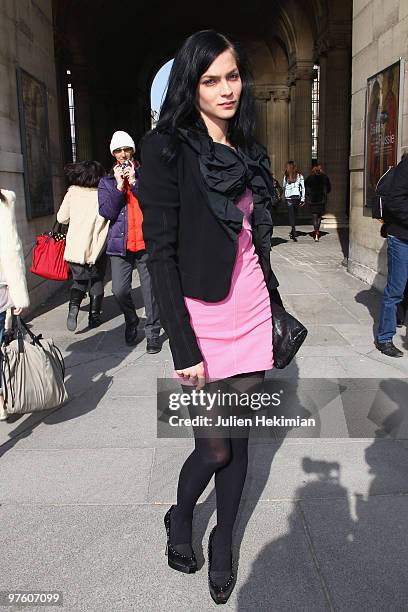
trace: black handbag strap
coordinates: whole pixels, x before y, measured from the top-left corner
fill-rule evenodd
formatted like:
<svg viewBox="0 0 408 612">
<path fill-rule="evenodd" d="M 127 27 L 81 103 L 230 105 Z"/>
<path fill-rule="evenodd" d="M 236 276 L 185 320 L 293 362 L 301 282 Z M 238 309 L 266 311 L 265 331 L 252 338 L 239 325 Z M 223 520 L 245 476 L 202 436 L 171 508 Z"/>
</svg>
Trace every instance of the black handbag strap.
<svg viewBox="0 0 408 612">
<path fill-rule="evenodd" d="M 11 383 L 11 375 L 9 358 L 7 353 L 5 349 L 3 354 L 2 379 L 2 384 L 3 398 L 6 405 L 7 406 L 9 399 L 9 391 L 11 396 L 12 404 L 11 404 L 14 408 L 15 400 L 15 396 L 13 387 Z M 5 383 L 5 379 L 6 367 L 8 372 L 8 378 L 10 382 L 10 388 L 9 390 Z"/>
<path fill-rule="evenodd" d="M 29 328 L 22 318 L 20 316 L 16 316 L 17 328 L 17 337 L 18 339 L 20 334 L 23 338 L 23 329 L 30 338 L 32 344 L 36 344 L 43 348 L 43 347 L 40 341 L 43 337 L 42 334 L 35 335 Z"/>
<path fill-rule="evenodd" d="M 55 221 L 51 231 L 54 233 L 56 228 L 57 228 L 57 233 L 63 233 L 62 229 L 63 227 L 63 225 L 56 220 Z"/>
<path fill-rule="evenodd" d="M 40 343 L 43 338 L 42 334 L 35 335 L 29 328 L 22 318 L 19 316 L 17 316 L 17 329 L 20 330 L 24 329 L 27 333 L 31 339 L 31 344 L 35 345 L 36 344 L 44 350 L 44 346 Z M 59 348 L 54 344 L 54 348 L 56 353 L 57 360 L 60 366 L 63 379 L 65 378 L 65 362 L 61 352 Z"/>
</svg>

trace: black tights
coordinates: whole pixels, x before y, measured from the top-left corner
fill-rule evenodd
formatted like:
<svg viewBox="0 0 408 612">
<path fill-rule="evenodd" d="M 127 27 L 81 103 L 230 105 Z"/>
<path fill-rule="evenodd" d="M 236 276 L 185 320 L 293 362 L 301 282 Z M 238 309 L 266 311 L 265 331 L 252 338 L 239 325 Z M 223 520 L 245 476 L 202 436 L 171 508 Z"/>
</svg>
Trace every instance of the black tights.
<svg viewBox="0 0 408 612">
<path fill-rule="evenodd" d="M 295 231 L 296 227 L 295 228 L 296 225 L 297 215 L 300 203 L 300 197 L 296 196 L 287 199 L 288 210 L 289 224 L 291 227 L 293 232 Z"/>
<path fill-rule="evenodd" d="M 191 555 L 192 523 L 194 507 L 214 473 L 215 482 L 217 513 L 217 527 L 213 539 L 213 556 L 212 569 L 215 573 L 214 578 L 218 578 L 217 582 L 224 583 L 228 577 L 231 569 L 231 555 L 232 533 L 246 477 L 248 458 L 248 441 L 250 426 L 240 427 L 238 431 L 226 426 L 209 432 L 209 428 L 194 427 L 195 448 L 184 463 L 179 476 L 177 495 L 177 505 L 172 512 L 171 533 L 171 543 L 180 552 Z M 224 380 L 221 384 L 222 390 L 227 392 L 248 393 L 255 390 L 263 381 L 264 371 L 241 375 Z M 207 384 L 204 391 L 213 392 L 220 387 L 220 382 Z M 227 409 L 228 414 L 239 416 L 240 410 L 238 405 Z M 196 413 L 191 409 L 189 414 L 193 417 Z M 212 417 L 217 412 L 212 409 Z"/>
<path fill-rule="evenodd" d="M 313 214 L 313 224 L 315 232 L 320 230 L 321 219 L 322 217 L 320 214 L 314 213 Z"/>
</svg>

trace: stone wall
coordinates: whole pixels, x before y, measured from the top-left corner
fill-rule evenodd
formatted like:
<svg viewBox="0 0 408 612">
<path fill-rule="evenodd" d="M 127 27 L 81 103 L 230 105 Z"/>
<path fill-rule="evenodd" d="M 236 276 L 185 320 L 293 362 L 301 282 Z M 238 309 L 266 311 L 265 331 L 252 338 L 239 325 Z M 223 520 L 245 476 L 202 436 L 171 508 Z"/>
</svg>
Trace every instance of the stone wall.
<svg viewBox="0 0 408 612">
<path fill-rule="evenodd" d="M 19 231 L 22 241 L 28 270 L 31 263 L 31 250 L 36 234 L 49 229 L 53 221 L 53 217 L 44 217 L 28 220 L 26 214 L 24 191 L 23 158 L 21 148 L 16 79 L 16 68 L 20 67 L 46 84 L 48 96 L 49 139 L 54 198 L 54 205 L 57 210 L 63 195 L 63 185 L 60 138 L 54 55 L 54 44 L 51 0 L 1 0 L 0 7 L 0 187 L 15 191 L 17 199 L 16 210 Z M 36 306 L 58 287 L 58 283 L 46 281 L 27 272 L 32 307 Z"/>
<path fill-rule="evenodd" d="M 348 269 L 353 274 L 381 290 L 384 286 L 387 267 L 386 262 L 386 245 L 379 233 L 379 222 L 372 219 L 369 209 L 364 210 L 364 183 L 363 172 L 364 166 L 365 106 L 367 78 L 396 62 L 400 57 L 408 59 L 408 2 L 404 0 L 353 0 L 353 34 L 351 140 L 350 173 L 351 204 L 350 219 L 350 248 Z M 408 88 L 407 73 L 408 63 L 405 67 L 405 92 L 403 96 L 403 121 L 401 135 L 400 149 L 408 148 Z"/>
</svg>

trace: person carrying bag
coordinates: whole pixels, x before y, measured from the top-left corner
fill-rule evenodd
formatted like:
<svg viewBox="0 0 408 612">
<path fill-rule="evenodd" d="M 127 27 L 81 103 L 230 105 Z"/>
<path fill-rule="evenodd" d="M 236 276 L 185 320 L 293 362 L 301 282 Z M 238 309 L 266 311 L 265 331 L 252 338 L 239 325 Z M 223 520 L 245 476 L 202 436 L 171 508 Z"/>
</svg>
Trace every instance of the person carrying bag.
<svg viewBox="0 0 408 612">
<path fill-rule="evenodd" d="M 68 164 L 64 170 L 70 185 L 57 214 L 57 219 L 59 223 L 69 226 L 66 238 L 66 247 L 64 255 L 64 259 L 72 274 L 73 282 L 70 292 L 70 297 L 66 324 L 69 331 L 75 331 L 77 327 L 77 320 L 81 303 L 88 291 L 89 295 L 89 307 L 88 324 L 90 328 L 96 328 L 102 324 L 101 313 L 104 294 L 104 278 L 106 269 L 107 259 L 105 252 L 109 226 L 109 222 L 99 215 L 97 190 L 100 179 L 106 174 L 103 166 L 97 161 L 90 160 L 77 163 Z"/>
<path fill-rule="evenodd" d="M 8 315 L 13 311 L 16 315 L 21 314 L 24 308 L 29 307 L 29 299 L 26 280 L 25 267 L 22 245 L 18 233 L 15 212 L 15 205 L 16 197 L 14 191 L 0 190 L 0 346 L 3 340 L 4 331 L 8 328 Z M 0 421 L 5 421 L 8 417 L 3 398 L 3 387 L 1 374 L 2 368 L 2 354 L 0 350 Z"/>
</svg>

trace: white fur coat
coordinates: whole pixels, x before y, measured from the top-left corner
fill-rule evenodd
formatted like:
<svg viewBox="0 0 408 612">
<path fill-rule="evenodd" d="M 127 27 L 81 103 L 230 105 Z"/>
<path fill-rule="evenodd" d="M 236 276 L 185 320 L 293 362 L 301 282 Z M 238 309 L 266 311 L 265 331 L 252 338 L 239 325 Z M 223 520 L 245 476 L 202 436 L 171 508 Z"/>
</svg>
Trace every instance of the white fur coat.
<svg viewBox="0 0 408 612">
<path fill-rule="evenodd" d="M 29 304 L 29 299 L 26 281 L 26 273 L 22 245 L 18 234 L 15 213 L 15 193 L 2 189 L 2 193 L 6 198 L 6 202 L 0 201 L 0 279 L 6 282 L 8 286 L 11 299 L 15 307 L 27 307 Z"/>
</svg>

